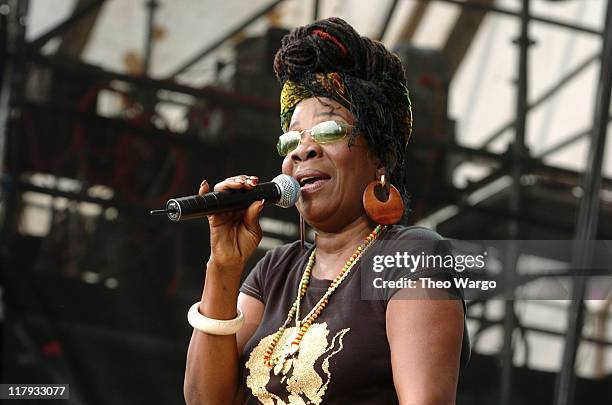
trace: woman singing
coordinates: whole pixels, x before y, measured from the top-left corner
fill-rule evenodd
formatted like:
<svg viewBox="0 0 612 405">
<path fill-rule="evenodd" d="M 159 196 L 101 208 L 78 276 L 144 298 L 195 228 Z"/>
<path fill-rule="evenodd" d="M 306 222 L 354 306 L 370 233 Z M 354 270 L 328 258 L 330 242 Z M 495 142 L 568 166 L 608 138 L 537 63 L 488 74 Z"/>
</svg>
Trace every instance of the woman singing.
<svg viewBox="0 0 612 405">
<path fill-rule="evenodd" d="M 371 269 L 364 264 L 366 255 L 380 251 L 388 241 L 400 240 L 406 244 L 442 240 L 438 234 L 425 228 L 394 225 L 403 217 L 406 191 L 404 151 L 411 132 L 411 110 L 402 63 L 380 43 L 361 36 L 342 19 L 331 18 L 297 28 L 284 37 L 273 66 L 281 85 L 281 124 L 284 134 L 279 137 L 277 151 L 283 157 L 282 172 L 295 178 L 301 184 L 301 196 L 296 208 L 305 222 L 315 230 L 315 244 L 303 246 L 299 241 L 270 250 L 239 285 L 246 264 L 263 236 L 258 222 L 263 202 L 256 202 L 244 211 L 209 216 L 211 249 L 201 301 L 193 306 L 188 315 L 194 330 L 188 349 L 184 391 L 188 404 L 262 403 L 267 404 L 454 404 L 461 357 L 468 350 L 464 332 L 464 308 L 460 292 L 450 288 L 443 291 L 447 299 L 422 299 L 431 295 L 427 288 L 393 289 L 378 300 L 362 298 L 362 279 Z M 259 178 L 240 174 L 213 186 L 216 191 L 255 187 Z M 437 269 L 422 269 L 423 273 L 441 280 L 449 275 Z M 200 195 L 211 190 L 205 180 L 199 188 Z"/>
</svg>

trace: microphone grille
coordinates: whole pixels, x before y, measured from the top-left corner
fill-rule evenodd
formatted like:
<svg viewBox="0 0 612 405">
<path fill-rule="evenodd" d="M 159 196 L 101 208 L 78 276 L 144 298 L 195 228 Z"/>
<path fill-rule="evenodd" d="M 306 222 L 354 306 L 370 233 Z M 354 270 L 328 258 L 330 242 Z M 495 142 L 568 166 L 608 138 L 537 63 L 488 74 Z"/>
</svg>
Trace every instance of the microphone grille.
<svg viewBox="0 0 612 405">
<path fill-rule="evenodd" d="M 280 192 L 280 197 L 276 205 L 284 208 L 288 208 L 294 205 L 298 200 L 300 196 L 300 186 L 298 182 L 293 177 L 286 175 L 282 174 L 275 177 L 272 181 L 279 186 Z"/>
</svg>

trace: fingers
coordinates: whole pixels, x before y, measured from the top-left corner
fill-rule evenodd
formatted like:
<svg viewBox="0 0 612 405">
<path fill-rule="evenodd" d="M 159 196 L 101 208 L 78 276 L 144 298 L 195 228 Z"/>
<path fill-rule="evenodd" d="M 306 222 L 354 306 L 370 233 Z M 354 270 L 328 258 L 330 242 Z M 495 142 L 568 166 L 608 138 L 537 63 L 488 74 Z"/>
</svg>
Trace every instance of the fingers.
<svg viewBox="0 0 612 405">
<path fill-rule="evenodd" d="M 264 206 L 265 200 L 260 200 L 251 204 L 246 210 L 243 221 L 245 226 L 252 234 L 257 235 L 261 232 L 259 221 L 259 216 Z"/>
<path fill-rule="evenodd" d="M 239 176 L 230 177 L 219 183 L 214 186 L 214 191 L 221 191 L 233 189 L 241 189 L 245 188 L 247 189 L 251 189 L 257 185 L 259 178 L 256 176 L 239 175 Z"/>
<path fill-rule="evenodd" d="M 212 227 L 217 227 L 232 224 L 244 223 L 248 230 L 256 236 L 260 231 L 258 219 L 259 213 L 263 207 L 263 203 L 255 202 L 245 210 L 212 215 L 208 216 L 209 222 Z M 214 186 L 214 192 L 241 189 L 252 189 L 257 185 L 259 178 L 255 176 L 240 175 L 228 178 Z M 203 180 L 198 191 L 198 195 L 203 195 L 212 191 L 210 186 L 206 180 Z M 245 218 L 248 212 L 249 219 Z M 255 207 L 259 207 L 259 212 Z M 249 221 L 248 226 L 246 221 Z"/>
<path fill-rule="evenodd" d="M 258 176 L 240 175 L 228 178 L 214 186 L 214 191 L 222 191 L 232 189 L 243 189 L 241 188 L 251 189 L 257 185 L 259 180 Z M 200 185 L 199 189 L 198 194 L 201 195 L 205 194 L 211 191 L 211 188 L 207 181 L 208 180 L 203 180 Z"/>
<path fill-rule="evenodd" d="M 210 187 L 207 181 L 208 180 L 203 180 L 200 185 L 198 193 L 198 195 L 203 195 L 209 192 L 210 191 Z"/>
</svg>

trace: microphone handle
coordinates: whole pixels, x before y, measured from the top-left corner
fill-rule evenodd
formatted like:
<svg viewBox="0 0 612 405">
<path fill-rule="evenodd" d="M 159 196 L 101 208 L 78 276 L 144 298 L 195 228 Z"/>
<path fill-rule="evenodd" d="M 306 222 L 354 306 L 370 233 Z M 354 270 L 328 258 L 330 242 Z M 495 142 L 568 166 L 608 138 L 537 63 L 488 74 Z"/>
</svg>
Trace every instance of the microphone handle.
<svg viewBox="0 0 612 405">
<path fill-rule="evenodd" d="M 244 189 L 216 192 L 211 192 L 202 196 L 198 195 L 171 199 L 167 202 L 168 217 L 173 221 L 178 221 L 203 218 L 209 215 L 245 209 L 254 202 L 260 200 L 265 199 L 265 205 L 270 205 L 275 203 L 279 200 L 281 192 L 277 184 L 271 182 L 259 184 L 250 190 Z"/>
</svg>

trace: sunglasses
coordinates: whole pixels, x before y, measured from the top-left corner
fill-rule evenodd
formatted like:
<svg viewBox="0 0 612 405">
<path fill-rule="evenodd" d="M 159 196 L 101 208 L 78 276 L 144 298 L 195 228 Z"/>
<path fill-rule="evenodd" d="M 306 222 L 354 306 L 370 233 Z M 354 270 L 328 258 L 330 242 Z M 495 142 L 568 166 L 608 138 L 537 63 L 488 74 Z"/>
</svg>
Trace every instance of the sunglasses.
<svg viewBox="0 0 612 405">
<path fill-rule="evenodd" d="M 297 148 L 301 142 L 302 134 L 305 132 L 309 132 L 313 141 L 319 144 L 326 144 L 335 142 L 342 139 L 349 133 L 353 126 L 341 121 L 330 120 L 322 122 L 314 126 L 310 129 L 299 131 L 289 131 L 281 135 L 278 140 L 277 146 L 277 150 L 280 156 L 285 156 Z"/>
</svg>

